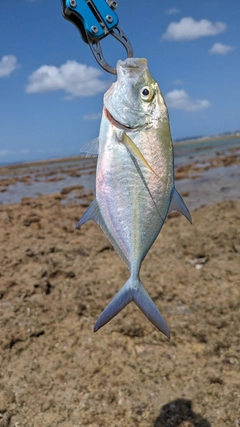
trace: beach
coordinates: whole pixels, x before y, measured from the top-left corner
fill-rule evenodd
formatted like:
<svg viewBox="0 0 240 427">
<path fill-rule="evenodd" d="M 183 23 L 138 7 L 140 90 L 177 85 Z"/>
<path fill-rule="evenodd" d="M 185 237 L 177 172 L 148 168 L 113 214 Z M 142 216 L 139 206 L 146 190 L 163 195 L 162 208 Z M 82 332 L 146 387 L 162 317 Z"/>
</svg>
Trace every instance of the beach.
<svg viewBox="0 0 240 427">
<path fill-rule="evenodd" d="M 235 145 L 220 147 L 217 142 L 194 148 L 187 144 L 176 148 L 175 169 L 176 186 L 191 211 L 193 222 L 192 226 L 175 211 L 169 215 L 162 230 L 143 263 L 141 271 L 141 280 L 168 324 L 171 334 L 170 341 L 155 328 L 132 303 L 102 329 L 94 334 L 93 327 L 100 313 L 129 277 L 129 272 L 97 224 L 89 222 L 76 231 L 75 225 L 94 199 L 96 159 L 76 158 L 1 167 L 0 212 L 0 427 L 73 427 L 77 426 L 110 427 L 234 427 L 240 426 L 240 232 L 240 144 L 238 140 Z"/>
</svg>

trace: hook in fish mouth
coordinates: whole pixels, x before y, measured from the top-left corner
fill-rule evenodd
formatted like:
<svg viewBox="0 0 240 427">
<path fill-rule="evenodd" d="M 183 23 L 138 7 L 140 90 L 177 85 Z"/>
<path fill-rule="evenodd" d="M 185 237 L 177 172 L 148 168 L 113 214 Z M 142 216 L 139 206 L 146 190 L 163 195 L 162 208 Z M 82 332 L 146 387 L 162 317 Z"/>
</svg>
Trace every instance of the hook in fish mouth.
<svg viewBox="0 0 240 427">
<path fill-rule="evenodd" d="M 123 124 L 117 121 L 107 109 L 108 108 L 104 107 L 104 113 L 106 117 L 111 123 L 112 124 L 119 129 L 126 131 L 134 131 L 141 128 L 140 127 L 139 125 L 138 125 L 134 127 L 131 127 Z"/>
</svg>

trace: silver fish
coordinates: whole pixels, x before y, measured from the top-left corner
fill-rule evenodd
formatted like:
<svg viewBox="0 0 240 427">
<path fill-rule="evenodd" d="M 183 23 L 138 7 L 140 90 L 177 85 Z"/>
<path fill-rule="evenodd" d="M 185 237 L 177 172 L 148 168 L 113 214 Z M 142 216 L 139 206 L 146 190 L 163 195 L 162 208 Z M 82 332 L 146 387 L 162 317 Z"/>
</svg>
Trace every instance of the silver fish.
<svg viewBox="0 0 240 427">
<path fill-rule="evenodd" d="M 119 255 L 130 271 L 130 277 L 113 299 L 103 311 L 95 324 L 94 331 L 98 330 L 115 316 L 128 304 L 133 301 L 153 324 L 169 338 L 170 334 L 167 324 L 145 289 L 139 277 L 140 268 L 143 260 L 157 237 L 168 214 L 173 210 L 179 210 L 191 223 L 191 216 L 180 195 L 174 187 L 174 177 L 173 151 L 167 107 L 158 85 L 149 72 L 146 59 L 129 58 L 124 61 L 117 61 L 117 81 L 109 88 L 104 97 L 104 105 L 99 138 L 82 147 L 81 153 L 90 156 L 98 156 L 96 178 L 96 198 L 77 224 L 77 228 L 89 220 L 94 220 L 99 224 Z"/>
</svg>

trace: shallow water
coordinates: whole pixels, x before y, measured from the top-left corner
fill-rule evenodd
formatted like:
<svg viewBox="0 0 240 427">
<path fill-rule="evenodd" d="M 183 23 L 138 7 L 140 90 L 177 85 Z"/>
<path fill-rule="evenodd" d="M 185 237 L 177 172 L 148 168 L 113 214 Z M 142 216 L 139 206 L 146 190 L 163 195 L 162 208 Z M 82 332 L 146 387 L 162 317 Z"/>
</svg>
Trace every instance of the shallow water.
<svg viewBox="0 0 240 427">
<path fill-rule="evenodd" d="M 96 160 L 92 158 L 85 159 L 68 159 L 53 163 L 51 162 L 21 165 L 13 167 L 0 169 L 2 173 L 0 179 L 0 204 L 6 204 L 19 203 L 23 197 L 36 197 L 40 195 L 53 194 L 60 193 L 63 189 L 71 187 L 80 187 L 75 191 L 74 189 L 66 195 L 62 203 L 72 202 L 81 203 L 81 199 L 78 194 L 75 200 L 76 191 L 83 187 L 83 191 L 91 191 L 95 192 L 95 176 Z M 194 209 L 204 204 L 209 204 L 223 200 L 240 199 L 239 183 L 240 179 L 240 169 L 238 165 L 214 168 L 199 173 L 196 179 L 181 179 L 176 182 L 176 186 L 179 191 L 185 195 L 185 199 L 190 209 Z M 240 138 L 229 139 L 180 143 L 174 145 L 175 167 L 193 163 L 199 167 L 204 167 L 208 166 L 207 160 L 218 155 L 223 153 L 227 156 L 233 148 L 240 148 Z M 4 180 L 12 180 L 9 185 L 4 185 Z"/>
<path fill-rule="evenodd" d="M 41 195 L 53 194 L 61 192 L 64 188 L 74 186 L 83 186 L 86 191 L 91 190 L 95 191 L 95 174 L 87 175 L 87 174 L 75 178 L 68 176 L 58 181 L 47 183 L 43 181 L 37 182 L 34 181 L 30 184 L 25 184 L 21 182 L 17 182 L 16 184 L 10 185 L 7 191 L 3 193 L 0 193 L 0 203 L 5 204 L 19 203 L 22 198 L 29 197 L 37 197 Z"/>
<path fill-rule="evenodd" d="M 53 163 L 48 163 L 24 165 L 16 166 L 10 169 L 4 167 L 0 180 L 0 203 L 4 204 L 19 203 L 23 197 L 37 197 L 41 195 L 53 194 L 61 192 L 64 188 L 76 186 L 77 187 L 84 187 L 85 191 L 95 190 L 95 178 L 96 160 L 92 159 L 87 159 L 73 160 L 73 161 L 69 160 Z M 4 180 L 13 180 L 13 183 L 5 187 L 3 184 Z M 2 183 L 2 190 L 1 187 L 1 181 Z"/>
<path fill-rule="evenodd" d="M 197 179 L 183 179 L 176 182 L 176 189 L 184 196 L 184 200 L 191 211 L 205 205 L 209 205 L 217 202 L 231 200 L 240 200 L 240 189 L 239 185 L 240 179 L 240 167 L 236 165 L 225 167 L 220 167 L 204 171 Z"/>
<path fill-rule="evenodd" d="M 205 161 L 210 157 L 214 157 L 220 153 L 225 153 L 225 155 L 229 155 L 229 150 L 240 147 L 240 138 L 230 138 L 232 139 L 211 140 L 191 142 L 177 143 L 174 144 L 174 148 L 175 166 L 179 167 L 178 166 L 192 163 L 192 162 L 197 160 L 198 162 Z"/>
</svg>

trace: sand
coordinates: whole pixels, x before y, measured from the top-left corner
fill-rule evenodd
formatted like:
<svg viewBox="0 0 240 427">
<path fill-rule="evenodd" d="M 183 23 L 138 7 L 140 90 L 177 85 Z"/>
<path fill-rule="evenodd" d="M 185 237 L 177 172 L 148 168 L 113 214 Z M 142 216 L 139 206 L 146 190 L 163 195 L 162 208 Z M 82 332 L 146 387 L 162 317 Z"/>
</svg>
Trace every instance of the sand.
<svg viewBox="0 0 240 427">
<path fill-rule="evenodd" d="M 63 204 L 68 192 L 23 199 L 20 203 L 0 206 L 0 427 L 72 427 L 76 426 L 107 427 L 134 427 L 240 427 L 240 220 L 240 200 L 231 200 L 200 207 L 192 212 L 193 222 L 192 226 L 181 216 L 174 214 L 168 218 L 161 232 L 142 265 L 141 279 L 167 322 L 171 332 L 170 341 L 154 328 L 133 303 L 97 333 L 93 333 L 93 326 L 102 310 L 128 278 L 129 273 L 96 223 L 87 223 L 79 230 L 75 230 L 75 225 L 94 197 L 92 192 L 77 188 L 83 204 L 77 205 L 74 200 Z"/>
</svg>

